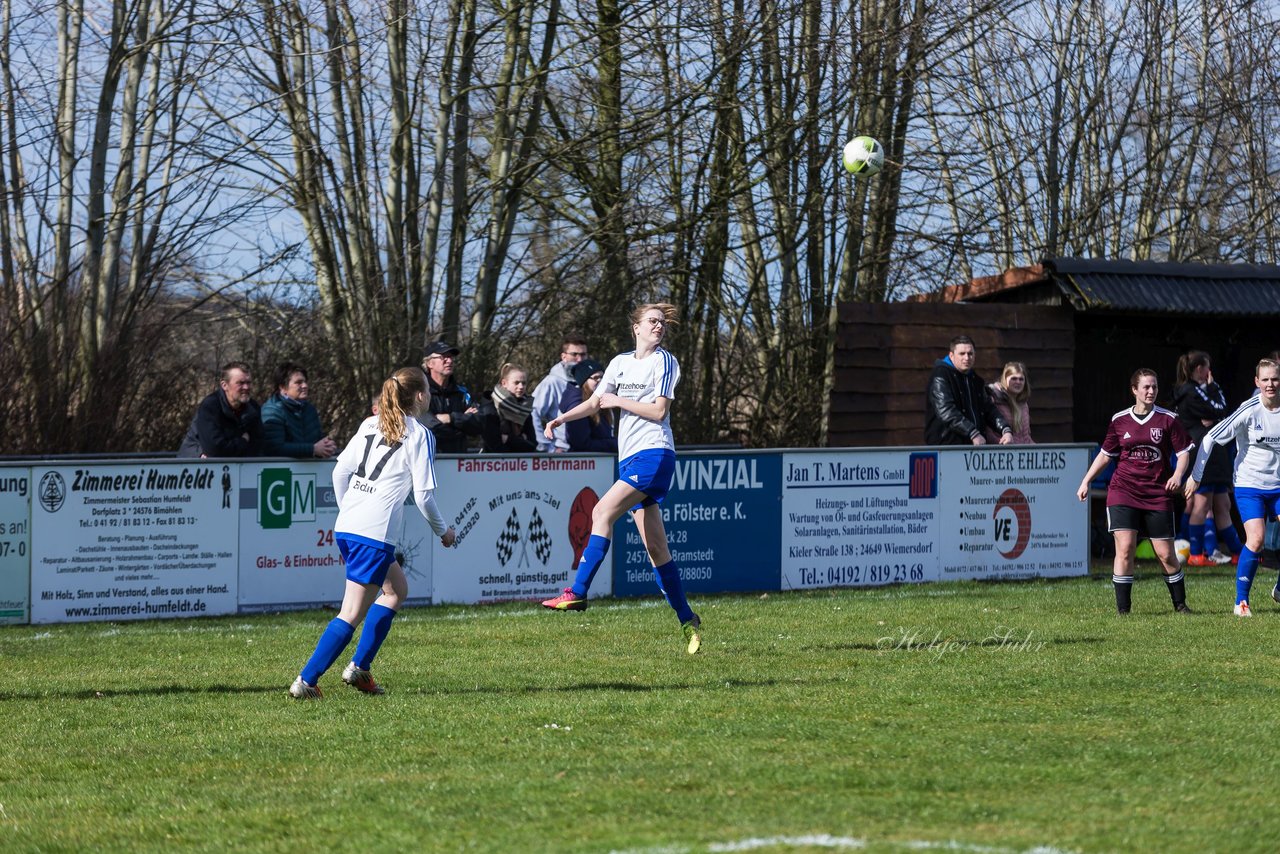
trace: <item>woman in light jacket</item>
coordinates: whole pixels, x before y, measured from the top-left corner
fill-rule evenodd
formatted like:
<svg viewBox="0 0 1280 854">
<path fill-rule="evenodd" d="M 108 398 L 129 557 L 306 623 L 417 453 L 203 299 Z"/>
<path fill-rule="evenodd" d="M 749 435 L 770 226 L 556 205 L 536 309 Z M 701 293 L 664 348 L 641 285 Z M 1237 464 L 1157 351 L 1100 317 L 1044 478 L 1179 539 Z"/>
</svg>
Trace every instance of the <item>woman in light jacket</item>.
<svg viewBox="0 0 1280 854">
<path fill-rule="evenodd" d="M 1012 430 L 1013 439 L 1009 444 L 1035 444 L 1031 436 L 1029 409 L 1030 388 L 1024 363 L 1019 362 L 1008 362 L 1004 366 L 1000 380 L 989 384 L 987 388 L 999 413 Z M 999 436 L 986 427 L 985 432 L 989 442 L 999 442 Z"/>
</svg>

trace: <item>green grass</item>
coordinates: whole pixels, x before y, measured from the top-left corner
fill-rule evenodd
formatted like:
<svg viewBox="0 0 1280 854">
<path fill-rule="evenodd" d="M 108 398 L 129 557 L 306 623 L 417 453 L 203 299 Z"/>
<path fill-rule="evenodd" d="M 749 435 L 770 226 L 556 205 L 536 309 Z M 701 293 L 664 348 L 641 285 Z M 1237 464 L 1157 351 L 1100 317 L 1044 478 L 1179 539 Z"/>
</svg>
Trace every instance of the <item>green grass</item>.
<svg viewBox="0 0 1280 854">
<path fill-rule="evenodd" d="M 654 600 L 605 602 L 582 614 L 542 612 L 533 605 L 416 609 L 399 616 L 375 669 L 389 693 L 381 699 L 359 695 L 327 674 L 323 702 L 298 703 L 284 693 L 332 612 L 144 623 L 0 628 L 0 710 L 7 738 L 0 756 L 0 850 L 288 850 L 317 846 L 369 850 L 590 851 L 703 851 L 771 839 L 754 850 L 797 851 L 865 843 L 864 851 L 1274 851 L 1280 830 L 1272 785 L 1280 770 L 1280 741 L 1275 736 L 1280 668 L 1280 608 L 1270 602 L 1271 571 L 1258 578 L 1254 620 L 1234 619 L 1230 571 L 1198 569 L 1187 583 L 1193 617 L 1173 615 L 1163 583 L 1147 570 L 1135 587 L 1133 615 L 1117 618 L 1105 569 L 1092 579 L 1000 584 L 957 584 L 696 599 L 706 630 L 706 655 L 685 656 L 674 616 Z"/>
</svg>

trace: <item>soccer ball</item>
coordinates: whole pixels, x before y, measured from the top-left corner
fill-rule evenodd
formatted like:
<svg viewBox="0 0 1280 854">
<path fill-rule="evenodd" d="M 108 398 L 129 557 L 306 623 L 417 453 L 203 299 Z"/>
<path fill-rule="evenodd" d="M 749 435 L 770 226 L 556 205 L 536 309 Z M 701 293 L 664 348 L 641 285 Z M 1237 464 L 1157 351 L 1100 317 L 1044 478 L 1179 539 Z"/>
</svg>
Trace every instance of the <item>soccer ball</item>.
<svg viewBox="0 0 1280 854">
<path fill-rule="evenodd" d="M 877 140 L 869 136 L 857 136 L 851 140 L 843 147 L 842 160 L 845 169 L 852 174 L 867 177 L 877 174 L 883 167 L 885 159 L 884 148 Z"/>
<path fill-rule="evenodd" d="M 1190 552 L 1190 544 L 1188 540 L 1182 539 L 1175 539 L 1174 544 L 1175 552 L 1179 565 L 1185 564 L 1189 558 Z"/>
</svg>

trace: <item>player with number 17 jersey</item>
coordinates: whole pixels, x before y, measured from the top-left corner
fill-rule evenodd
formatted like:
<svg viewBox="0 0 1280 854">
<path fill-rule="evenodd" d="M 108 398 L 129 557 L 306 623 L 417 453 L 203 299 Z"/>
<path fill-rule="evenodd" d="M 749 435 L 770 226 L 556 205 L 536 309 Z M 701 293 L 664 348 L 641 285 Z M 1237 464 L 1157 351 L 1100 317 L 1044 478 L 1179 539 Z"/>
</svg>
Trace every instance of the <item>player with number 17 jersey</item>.
<svg viewBox="0 0 1280 854">
<path fill-rule="evenodd" d="M 1190 451 L 1194 444 L 1176 414 L 1156 405 L 1143 416 L 1135 415 L 1132 408 L 1127 408 L 1113 415 L 1100 451 L 1115 460 L 1117 464 L 1109 485 L 1106 502 L 1108 506 L 1126 506 L 1144 510 L 1172 510 L 1172 497 L 1164 486 L 1174 468 L 1174 456 Z"/>
<path fill-rule="evenodd" d="M 335 535 L 372 544 L 397 544 L 403 524 L 404 499 L 409 493 L 435 533 L 442 536 L 447 527 L 434 498 L 436 484 L 433 464 L 435 437 L 414 418 L 405 421 L 406 435 L 401 441 L 388 445 L 380 432 L 378 418 L 372 415 L 361 424 L 356 434 L 340 454 L 333 472 L 333 483 L 339 510 L 334 529 Z"/>
<path fill-rule="evenodd" d="M 366 694 L 382 694 L 383 690 L 372 677 L 371 668 L 397 612 L 408 596 L 408 583 L 396 549 L 402 528 L 405 497 L 412 494 L 416 505 L 446 548 L 456 543 L 456 533 L 446 523 L 435 502 L 434 437 L 417 419 L 430 402 L 428 379 L 420 368 L 401 368 L 384 382 L 378 399 L 379 415 L 366 419 L 339 456 L 332 476 L 339 510 L 333 534 L 345 567 L 346 581 L 340 610 L 325 628 L 288 694 L 299 700 L 322 698 L 318 682 L 352 640 L 357 625 L 364 624 L 353 658 L 342 673 L 342 681 Z"/>
</svg>

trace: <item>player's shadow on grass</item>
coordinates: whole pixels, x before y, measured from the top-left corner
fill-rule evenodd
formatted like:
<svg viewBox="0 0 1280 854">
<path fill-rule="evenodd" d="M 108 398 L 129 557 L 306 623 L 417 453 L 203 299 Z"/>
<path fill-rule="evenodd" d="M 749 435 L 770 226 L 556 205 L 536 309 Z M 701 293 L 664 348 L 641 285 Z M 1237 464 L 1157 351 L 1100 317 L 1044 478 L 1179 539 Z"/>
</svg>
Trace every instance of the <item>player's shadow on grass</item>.
<svg viewBox="0 0 1280 854">
<path fill-rule="evenodd" d="M 605 681 L 596 681 L 559 685 L 530 685 L 515 687 L 505 687 L 478 685 L 467 687 L 436 686 L 419 688 L 416 693 L 426 696 L 435 695 L 463 695 L 474 694 L 516 696 L 585 692 L 624 692 L 637 693 L 700 690 L 720 690 L 794 685 L 801 680 L 806 684 L 835 684 L 843 680 L 834 677 L 819 679 L 715 680 L 711 682 L 648 683 Z"/>
<path fill-rule="evenodd" d="M 202 687 L 175 685 L 116 689 L 91 689 L 68 691 L 8 691 L 0 690 L 0 702 L 19 700 L 65 699 L 78 700 L 97 700 L 124 697 L 134 697 L 212 694 L 256 694 L 287 693 L 287 686 L 213 685 Z"/>
<path fill-rule="evenodd" d="M 588 682 L 555 686 L 535 685 L 508 687 L 478 685 L 469 687 L 425 686 L 403 689 L 403 696 L 473 695 L 493 695 L 518 696 L 557 693 L 590 692 L 637 692 L 684 691 L 710 688 L 717 690 L 793 685 L 796 680 L 733 680 L 711 684 L 690 682 L 663 684 L 652 684 L 628 682 Z M 200 687 L 172 685 L 141 688 L 37 692 L 33 691 L 0 691 L 0 703 L 9 701 L 59 699 L 90 700 L 135 697 L 218 694 L 287 694 L 283 686 L 219 685 Z M 811 683 L 841 681 L 833 679 L 804 680 Z"/>
</svg>

